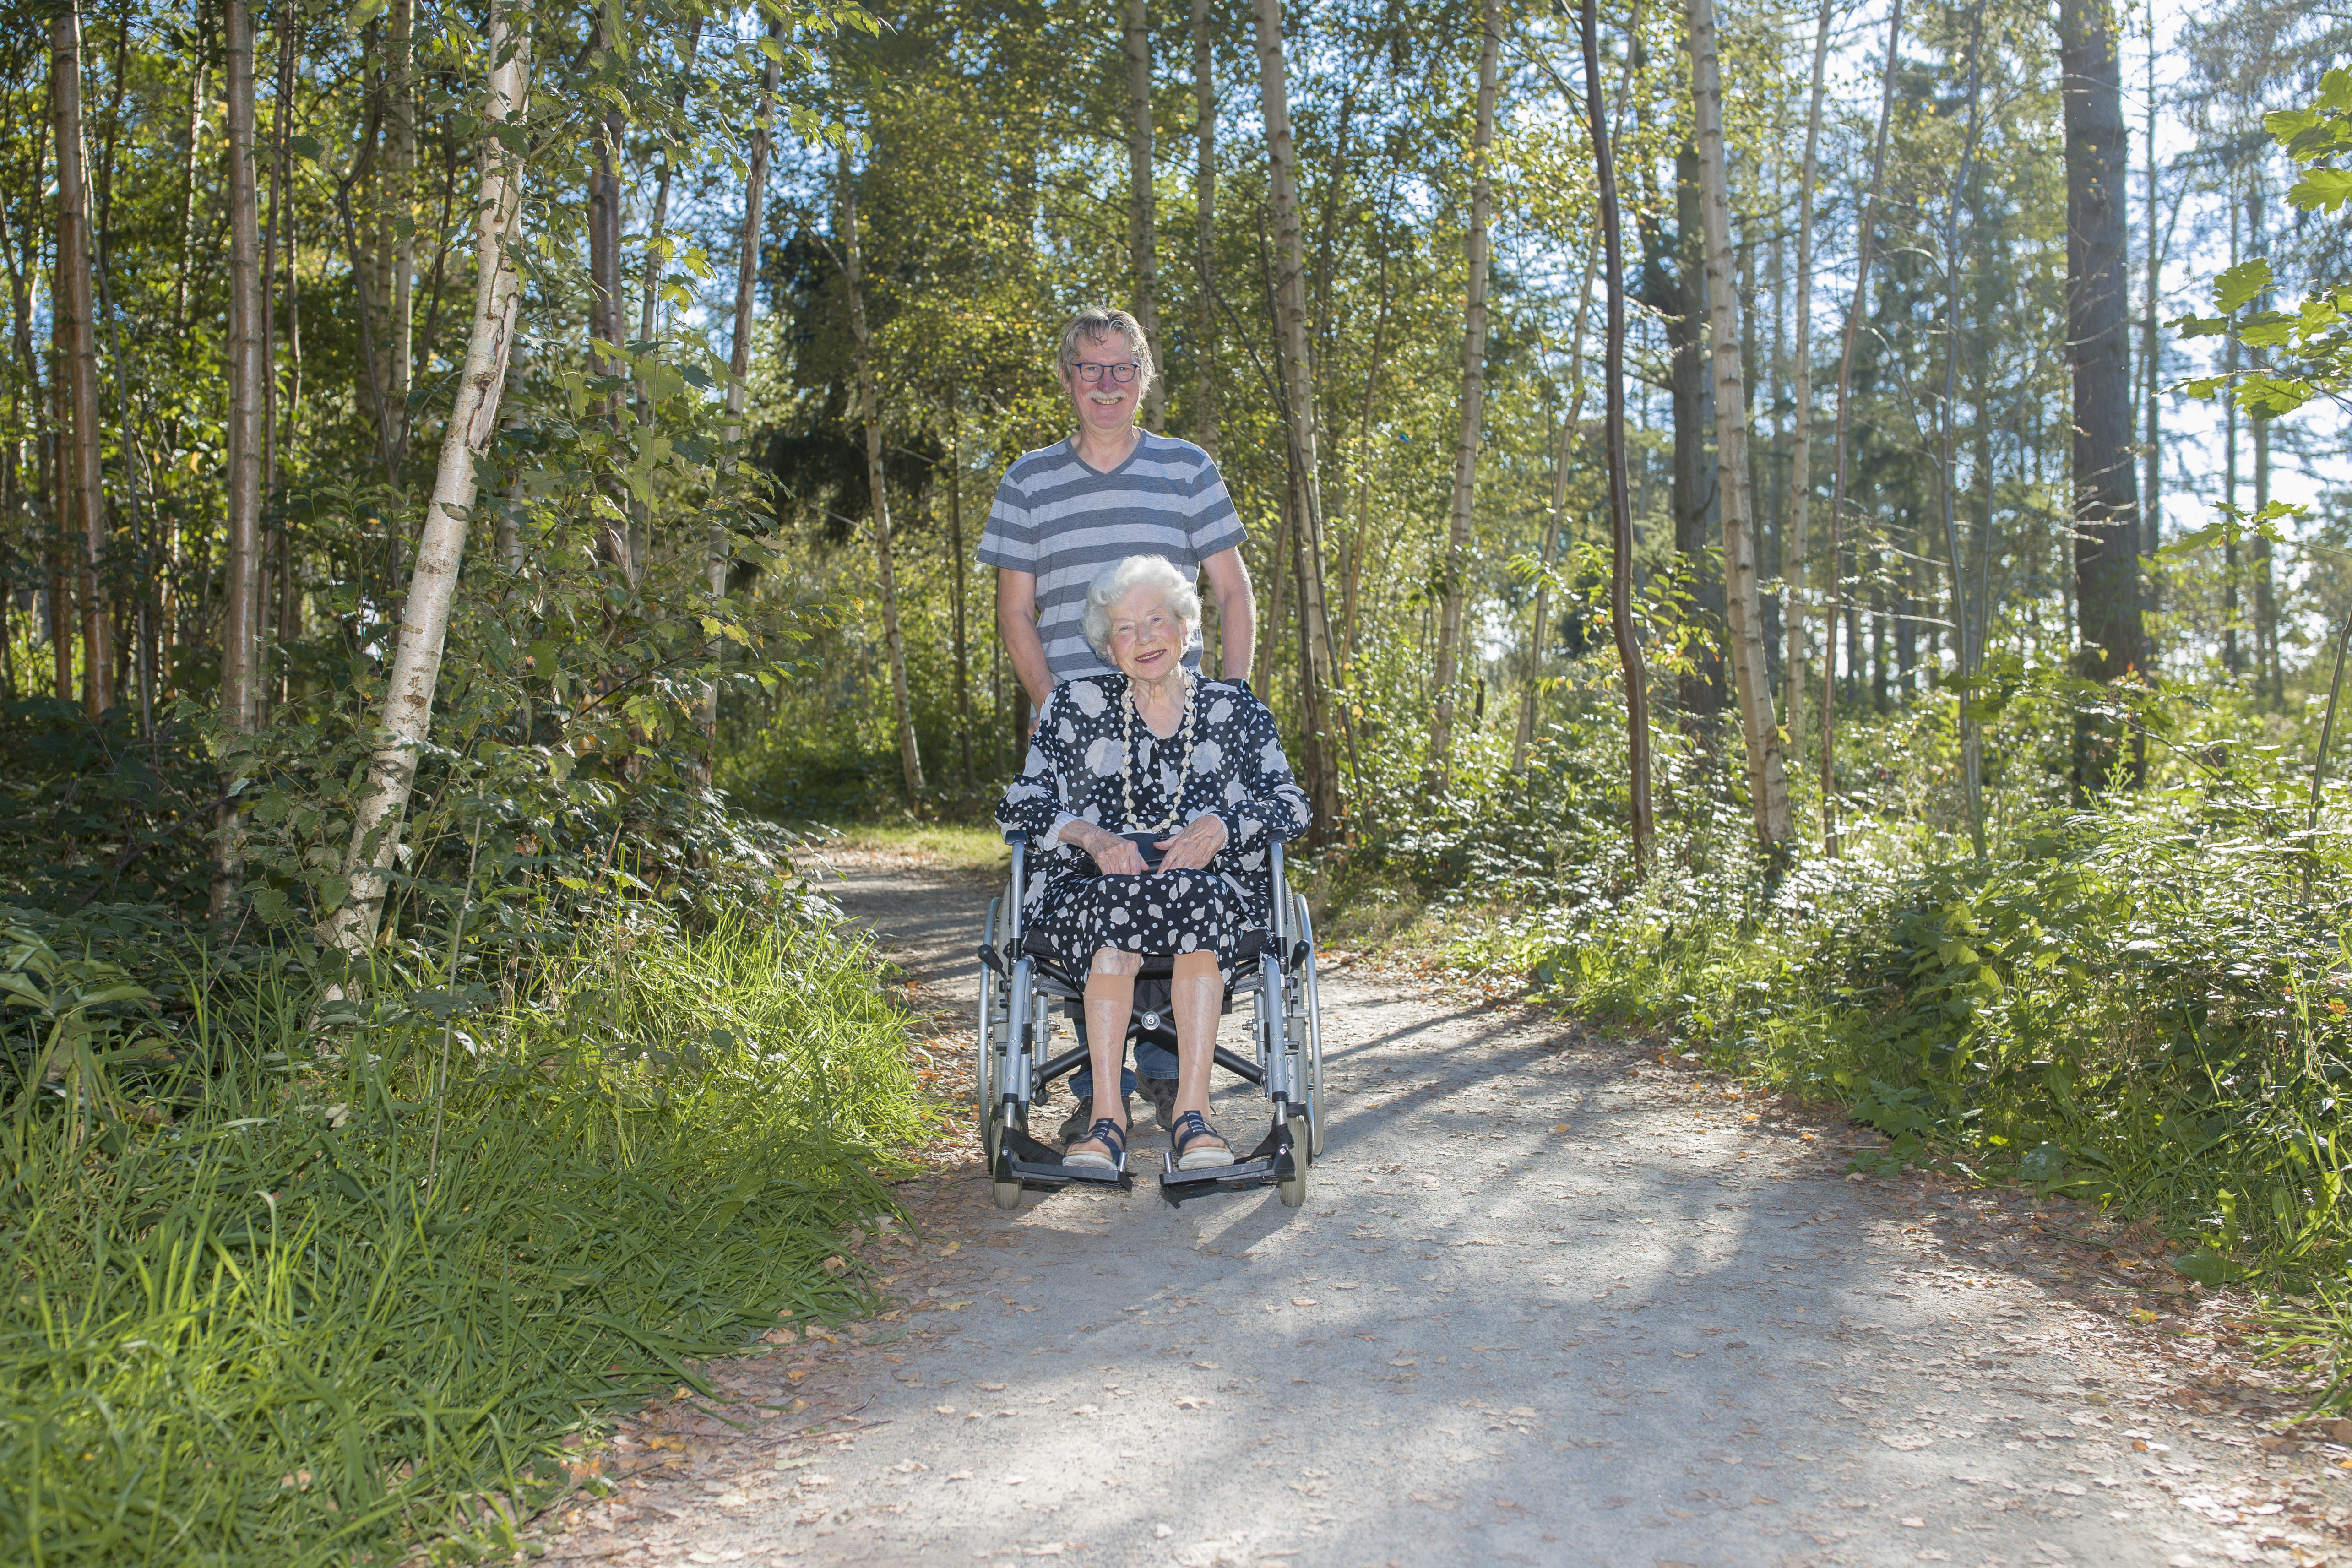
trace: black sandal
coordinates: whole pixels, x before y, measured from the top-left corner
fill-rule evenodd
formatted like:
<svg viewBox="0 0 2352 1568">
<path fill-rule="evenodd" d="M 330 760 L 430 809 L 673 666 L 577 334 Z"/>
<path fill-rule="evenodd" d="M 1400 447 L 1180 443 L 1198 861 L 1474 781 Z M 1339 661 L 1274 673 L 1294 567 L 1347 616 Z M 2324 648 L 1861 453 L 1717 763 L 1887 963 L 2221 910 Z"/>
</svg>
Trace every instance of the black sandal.
<svg viewBox="0 0 2352 1568">
<path fill-rule="evenodd" d="M 1201 1112 L 1184 1112 L 1176 1117 L 1171 1132 L 1171 1144 L 1178 1169 L 1186 1170 L 1219 1167 L 1233 1165 L 1235 1158 L 1229 1145 L 1206 1120 Z M 1192 1146 L 1205 1139 L 1213 1139 L 1217 1146 L 1213 1148 Z"/>
<path fill-rule="evenodd" d="M 1116 1171 L 1122 1167 L 1126 1150 L 1125 1130 L 1107 1117 L 1095 1121 L 1083 1140 L 1076 1141 L 1100 1143 L 1110 1152 L 1107 1155 L 1091 1151 L 1065 1152 L 1062 1164 L 1081 1168 Z"/>
</svg>

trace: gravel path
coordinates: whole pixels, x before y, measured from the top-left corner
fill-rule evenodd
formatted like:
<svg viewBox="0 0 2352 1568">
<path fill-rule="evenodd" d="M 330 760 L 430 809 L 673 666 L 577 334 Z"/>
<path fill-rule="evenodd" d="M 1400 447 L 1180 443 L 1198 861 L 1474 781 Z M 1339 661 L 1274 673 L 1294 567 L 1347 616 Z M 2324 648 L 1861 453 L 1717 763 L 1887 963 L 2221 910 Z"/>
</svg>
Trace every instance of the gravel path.
<svg viewBox="0 0 2352 1568">
<path fill-rule="evenodd" d="M 629 1423 L 599 1461 L 620 1488 L 546 1519 L 551 1560 L 657 1563 L 1211 1565 L 2079 1563 L 2130 1565 L 2344 1561 L 2345 1448 L 2266 1433 L 2293 1404 L 2231 1354 L 2228 1305 L 2183 1290 L 2086 1208 L 1839 1175 L 1852 1129 L 1748 1099 L 1619 1040 L 1404 977 L 1337 967 L 1322 988 L 1335 1118 L 1304 1209 L 1283 1210 L 1271 1189 L 1168 1206 L 1150 1181 L 1127 1195 L 1065 1192 L 998 1214 L 978 1166 L 960 1149 L 907 1190 L 921 1235 L 885 1237 L 863 1252 L 898 1304 L 879 1322 L 795 1334 L 711 1371 L 734 1405 L 680 1399 Z M 962 1062 L 975 934 L 992 882 L 897 856 L 848 862 L 844 903 L 892 945 L 944 1061 Z M 1235 1092 L 1219 1115 L 1254 1133 L 1257 1103 Z M 1146 1160 L 1163 1145 L 1146 1111 L 1137 1131 Z"/>
</svg>

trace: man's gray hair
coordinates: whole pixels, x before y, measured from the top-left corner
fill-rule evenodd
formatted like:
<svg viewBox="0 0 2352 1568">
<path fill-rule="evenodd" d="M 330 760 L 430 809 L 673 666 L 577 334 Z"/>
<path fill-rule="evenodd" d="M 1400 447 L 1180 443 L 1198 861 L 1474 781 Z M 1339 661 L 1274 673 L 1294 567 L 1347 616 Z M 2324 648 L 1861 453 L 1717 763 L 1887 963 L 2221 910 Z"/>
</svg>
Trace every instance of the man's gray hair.
<svg viewBox="0 0 2352 1568">
<path fill-rule="evenodd" d="M 1183 647 L 1188 650 L 1199 641 L 1202 606 L 1197 589 L 1171 560 L 1160 555 L 1133 555 L 1126 558 L 1097 574 L 1088 588 L 1082 617 L 1082 633 L 1099 656 L 1109 663 L 1110 610 L 1139 587 L 1160 591 L 1165 607 L 1184 627 Z"/>
<path fill-rule="evenodd" d="M 1076 361 L 1081 343 L 1094 343 L 1114 333 L 1123 339 L 1139 368 L 1139 385 L 1147 393 L 1158 376 L 1152 350 L 1139 321 L 1129 311 L 1094 305 L 1079 311 L 1064 329 L 1056 358 L 1057 369 L 1066 371 Z"/>
</svg>

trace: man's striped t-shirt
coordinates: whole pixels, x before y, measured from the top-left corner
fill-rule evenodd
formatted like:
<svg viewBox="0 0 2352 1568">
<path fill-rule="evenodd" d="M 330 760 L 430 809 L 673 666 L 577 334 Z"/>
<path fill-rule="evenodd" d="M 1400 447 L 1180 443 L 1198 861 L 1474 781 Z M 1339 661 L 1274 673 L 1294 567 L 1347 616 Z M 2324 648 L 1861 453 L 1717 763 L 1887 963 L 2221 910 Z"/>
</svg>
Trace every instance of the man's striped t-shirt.
<svg viewBox="0 0 2352 1568">
<path fill-rule="evenodd" d="M 1162 554 L 1191 579 L 1203 559 L 1243 543 L 1245 532 L 1213 457 L 1192 443 L 1139 431 L 1128 461 L 1103 474 L 1081 462 L 1071 440 L 1025 454 L 1010 467 L 1001 484 L 977 554 L 981 564 L 1034 574 L 1040 632 L 1050 670 L 1057 682 L 1110 671 L 1082 635 L 1086 591 L 1102 570 L 1132 554 Z M 1186 661 L 1198 665 L 1197 648 Z"/>
</svg>

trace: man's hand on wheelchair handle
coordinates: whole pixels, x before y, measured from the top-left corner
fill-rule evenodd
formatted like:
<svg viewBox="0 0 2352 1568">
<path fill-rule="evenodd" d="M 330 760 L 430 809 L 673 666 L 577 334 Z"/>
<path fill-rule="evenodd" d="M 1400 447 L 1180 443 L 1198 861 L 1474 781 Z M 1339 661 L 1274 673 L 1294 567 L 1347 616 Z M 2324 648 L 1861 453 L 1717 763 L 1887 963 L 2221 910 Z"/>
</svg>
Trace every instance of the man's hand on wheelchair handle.
<svg viewBox="0 0 2352 1568">
<path fill-rule="evenodd" d="M 1157 846 L 1165 852 L 1160 869 L 1163 871 L 1204 869 L 1227 841 L 1228 833 L 1223 820 L 1212 814 L 1199 817 L 1173 837 L 1157 841 Z"/>
</svg>

